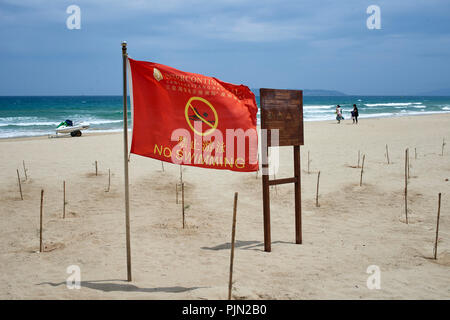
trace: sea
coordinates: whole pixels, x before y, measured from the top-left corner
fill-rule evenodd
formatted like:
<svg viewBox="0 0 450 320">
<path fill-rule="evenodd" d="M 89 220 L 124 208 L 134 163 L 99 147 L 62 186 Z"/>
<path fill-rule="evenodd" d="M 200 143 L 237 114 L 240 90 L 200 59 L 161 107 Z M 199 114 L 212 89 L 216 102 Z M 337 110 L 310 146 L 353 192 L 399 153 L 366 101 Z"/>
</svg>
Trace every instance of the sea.
<svg viewBox="0 0 450 320">
<path fill-rule="evenodd" d="M 0 100 L 0 138 L 6 138 L 40 136 L 55 134 L 55 129 L 62 121 L 69 119 L 73 121 L 75 125 L 81 123 L 89 123 L 90 127 L 86 132 L 121 132 L 123 125 L 123 105 L 122 96 L 2 96 Z M 450 97 L 420 96 L 304 96 L 303 103 L 304 121 L 330 121 L 335 119 L 335 108 L 338 103 L 343 109 L 344 121 L 351 119 L 352 104 L 356 104 L 359 111 L 360 119 L 371 118 L 381 118 L 450 113 Z M 259 96 L 255 97 L 259 108 Z"/>
</svg>

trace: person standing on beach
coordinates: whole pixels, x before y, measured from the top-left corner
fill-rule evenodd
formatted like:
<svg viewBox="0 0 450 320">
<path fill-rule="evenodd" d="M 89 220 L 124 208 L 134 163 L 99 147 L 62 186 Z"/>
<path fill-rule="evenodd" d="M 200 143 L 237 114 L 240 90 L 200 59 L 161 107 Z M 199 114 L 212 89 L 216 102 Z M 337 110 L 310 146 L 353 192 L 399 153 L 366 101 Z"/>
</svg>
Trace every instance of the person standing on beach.
<svg viewBox="0 0 450 320">
<path fill-rule="evenodd" d="M 357 104 L 353 104 L 353 110 L 351 112 L 353 123 L 354 124 L 358 124 L 358 118 L 359 114 L 358 109 L 356 105 Z"/>
<path fill-rule="evenodd" d="M 342 115 L 342 110 L 340 106 L 341 105 L 337 105 L 336 110 L 336 119 L 338 122 L 339 125 L 340 123 L 340 121 L 344 119 Z"/>
</svg>

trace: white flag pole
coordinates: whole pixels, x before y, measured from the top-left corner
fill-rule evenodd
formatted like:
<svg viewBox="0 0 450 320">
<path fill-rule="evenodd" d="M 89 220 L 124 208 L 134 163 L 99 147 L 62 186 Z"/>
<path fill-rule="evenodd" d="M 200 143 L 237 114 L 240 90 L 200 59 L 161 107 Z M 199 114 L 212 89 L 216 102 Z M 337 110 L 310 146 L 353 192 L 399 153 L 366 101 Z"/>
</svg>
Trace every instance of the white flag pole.
<svg viewBox="0 0 450 320">
<path fill-rule="evenodd" d="M 131 257 L 130 234 L 129 204 L 129 186 L 128 163 L 128 134 L 127 111 L 127 61 L 128 57 L 127 52 L 127 44 L 125 40 L 122 43 L 123 69 L 123 121 L 124 129 L 123 127 L 124 147 L 124 166 L 125 188 L 125 198 L 126 238 L 127 260 L 127 281 L 132 281 L 131 266 Z"/>
</svg>

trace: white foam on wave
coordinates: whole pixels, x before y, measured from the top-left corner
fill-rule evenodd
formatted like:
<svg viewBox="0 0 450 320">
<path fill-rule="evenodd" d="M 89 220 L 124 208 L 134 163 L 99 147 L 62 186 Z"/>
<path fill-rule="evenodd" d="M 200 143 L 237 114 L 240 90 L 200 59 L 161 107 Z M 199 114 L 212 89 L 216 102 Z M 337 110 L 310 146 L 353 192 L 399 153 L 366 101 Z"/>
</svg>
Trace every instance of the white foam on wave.
<svg viewBox="0 0 450 320">
<path fill-rule="evenodd" d="M 401 110 L 400 112 L 392 113 L 387 112 L 367 114 L 360 114 L 359 118 L 383 118 L 396 117 L 411 116 L 415 116 L 433 114 L 446 114 L 450 113 L 450 107 L 445 111 L 424 111 L 426 110 L 419 111 Z M 320 115 L 305 117 L 303 121 L 326 121 L 335 120 L 335 114 L 331 113 L 327 115 L 320 114 Z M 347 120 L 351 120 L 351 116 L 345 113 L 344 114 L 344 122 Z"/>
<path fill-rule="evenodd" d="M 91 125 L 99 124 L 103 124 L 118 123 L 123 122 L 123 120 L 88 120 L 84 123 L 87 123 Z"/>
<path fill-rule="evenodd" d="M 8 119 L 10 121 L 0 121 L 0 127 L 11 126 L 20 126 L 18 127 L 27 126 L 56 126 L 60 124 L 62 122 L 48 121 L 36 121 L 36 118 L 28 119 L 20 119 L 21 120 L 34 120 L 30 122 L 14 122 L 14 120 L 19 120 L 19 119 L 20 117 L 17 118 L 13 120 L 12 118 Z M 96 120 L 88 120 L 84 122 L 79 123 L 80 124 L 85 124 L 96 125 L 105 124 L 120 123 L 124 121 L 122 120 L 113 120 L 100 119 Z M 78 124 L 77 122 L 73 125 L 77 125 Z"/>
<path fill-rule="evenodd" d="M 41 131 L 20 131 L 16 130 L 12 131 L 1 131 L 0 129 L 0 138 L 10 138 L 27 137 L 40 136 L 44 136 L 52 133 L 52 132 L 45 131 L 47 132 Z"/>
<path fill-rule="evenodd" d="M 304 110 L 304 113 L 310 115 L 310 114 L 321 113 L 334 113 L 334 110 L 315 109 L 314 110 L 308 109 L 309 110 Z"/>
<path fill-rule="evenodd" d="M 57 125 L 61 122 L 20 122 L 18 123 L 10 122 L 8 123 L 0 123 L 0 127 L 9 126 L 52 126 Z"/>
<path fill-rule="evenodd" d="M 334 105 L 306 105 L 302 108 L 307 109 L 329 109 L 335 107 Z"/>
<path fill-rule="evenodd" d="M 408 102 L 406 103 L 382 103 L 364 104 L 364 105 L 368 107 L 388 106 L 394 107 L 398 106 L 400 107 L 416 105 L 420 105 L 423 103 L 419 102 Z"/>
<path fill-rule="evenodd" d="M 28 120 L 38 120 L 38 117 L 0 117 L 0 122 L 9 122 L 19 120 L 19 121 Z"/>
<path fill-rule="evenodd" d="M 397 109 L 402 109 L 410 107 L 411 108 L 422 109 L 428 107 L 425 105 L 411 105 L 407 106 L 399 106 L 393 107 Z"/>
</svg>

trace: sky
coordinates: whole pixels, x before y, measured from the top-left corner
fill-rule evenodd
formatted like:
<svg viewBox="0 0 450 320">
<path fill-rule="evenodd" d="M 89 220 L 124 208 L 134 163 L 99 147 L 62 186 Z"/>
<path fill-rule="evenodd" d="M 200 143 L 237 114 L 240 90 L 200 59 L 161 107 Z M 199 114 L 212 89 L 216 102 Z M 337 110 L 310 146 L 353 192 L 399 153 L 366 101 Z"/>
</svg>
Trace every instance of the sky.
<svg viewBox="0 0 450 320">
<path fill-rule="evenodd" d="M 450 87 L 450 0 L 390 0 L 386 1 L 366 0 L 251 1 L 247 0 L 159 0 L 0 0 L 0 95 L 120 95 L 122 88 L 122 70 L 121 41 L 127 41 L 129 57 L 136 59 L 162 63 L 181 70 L 216 77 L 227 82 L 246 85 L 252 88 L 329 89 L 355 95 L 409 95 Z M 71 14 L 65 11 L 71 4 L 80 7 L 80 29 L 68 29 L 66 22 Z M 380 9 L 380 29 L 368 29 L 367 24 L 369 5 L 377 5 Z"/>
</svg>

